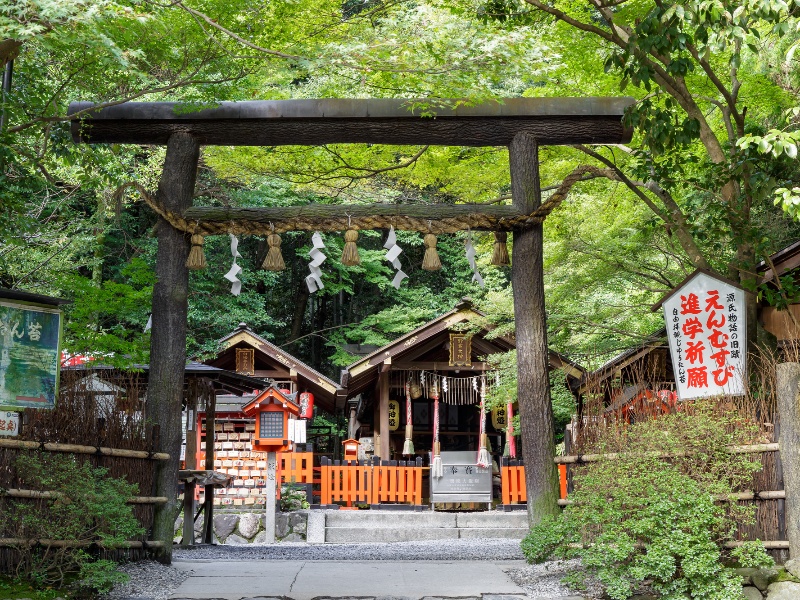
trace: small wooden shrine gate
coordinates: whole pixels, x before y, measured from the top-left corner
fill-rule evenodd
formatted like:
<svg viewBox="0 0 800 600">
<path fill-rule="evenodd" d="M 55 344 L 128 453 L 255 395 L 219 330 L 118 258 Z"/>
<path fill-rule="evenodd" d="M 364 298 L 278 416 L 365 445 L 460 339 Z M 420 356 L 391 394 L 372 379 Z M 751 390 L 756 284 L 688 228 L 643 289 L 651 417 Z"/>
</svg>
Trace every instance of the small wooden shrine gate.
<svg viewBox="0 0 800 600">
<path fill-rule="evenodd" d="M 633 131 L 623 125 L 622 116 L 634 98 L 514 98 L 461 107 L 457 101 L 430 101 L 433 106 L 451 105 L 458 108 L 436 109 L 436 118 L 425 117 L 411 107 L 427 105 L 425 101 L 396 99 L 345 99 L 226 102 L 209 109 L 189 113 L 176 103 L 127 103 L 99 109 L 83 101 L 70 105 L 73 138 L 76 142 L 99 143 L 165 144 L 168 149 L 158 190 L 154 197 L 136 183 L 137 190 L 160 215 L 152 320 L 150 391 L 146 411 L 162 425 L 161 449 L 176 458 L 161 466 L 156 493 L 171 499 L 156 514 L 154 532 L 159 539 L 171 540 L 175 509 L 175 476 L 181 439 L 180 412 L 185 351 L 188 284 L 189 234 L 266 234 L 271 222 L 276 231 L 299 230 L 326 231 L 386 227 L 434 233 L 471 229 L 514 232 L 513 290 L 518 356 L 518 395 L 525 438 L 529 514 L 533 523 L 558 510 L 558 475 L 552 459 L 554 452 L 548 377 L 548 355 L 543 278 L 543 220 L 584 173 L 575 173 L 542 205 L 538 155 L 538 145 L 609 144 L 629 142 Z M 200 145 L 317 145 L 332 143 L 364 143 L 409 145 L 508 146 L 513 206 L 369 206 L 367 216 L 348 207 L 349 217 L 339 208 L 192 209 Z M 162 559 L 169 561 L 172 555 L 168 547 Z"/>
</svg>

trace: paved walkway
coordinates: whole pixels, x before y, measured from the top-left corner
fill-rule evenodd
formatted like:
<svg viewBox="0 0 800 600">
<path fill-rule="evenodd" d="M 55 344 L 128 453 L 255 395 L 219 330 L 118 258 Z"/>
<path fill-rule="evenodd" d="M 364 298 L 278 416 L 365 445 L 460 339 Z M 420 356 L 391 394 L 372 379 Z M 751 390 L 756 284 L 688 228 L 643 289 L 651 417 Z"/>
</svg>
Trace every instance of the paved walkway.
<svg viewBox="0 0 800 600">
<path fill-rule="evenodd" d="M 337 598 L 431 600 L 450 598 L 485 600 L 530 600 L 523 589 L 512 581 L 504 569 L 522 566 L 523 561 L 301 561 L 274 561 L 266 560 L 236 561 L 174 560 L 174 568 L 193 572 L 192 576 L 173 592 L 169 599 L 213 599 L 238 600 L 246 598 L 307 600 Z"/>
</svg>

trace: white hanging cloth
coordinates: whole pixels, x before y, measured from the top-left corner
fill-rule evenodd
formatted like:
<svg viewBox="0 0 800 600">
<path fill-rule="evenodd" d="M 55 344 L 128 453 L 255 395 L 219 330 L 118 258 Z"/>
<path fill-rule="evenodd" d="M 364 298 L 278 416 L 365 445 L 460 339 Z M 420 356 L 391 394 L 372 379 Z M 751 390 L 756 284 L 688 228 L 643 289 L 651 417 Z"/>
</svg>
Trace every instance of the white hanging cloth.
<svg viewBox="0 0 800 600">
<path fill-rule="evenodd" d="M 321 271 L 320 267 L 327 257 L 321 252 L 325 247 L 321 234 L 319 232 L 315 232 L 312 237 L 312 248 L 309 254 L 311 261 L 309 264 L 309 269 L 310 273 L 305 280 L 310 293 L 313 293 L 324 288 L 324 285 L 321 279 Z"/>
<path fill-rule="evenodd" d="M 387 239 L 383 247 L 387 249 L 385 256 L 385 258 L 397 271 L 392 281 L 392 285 L 398 290 L 403 280 L 409 276 L 401 270 L 401 263 L 398 257 L 403 251 L 401 247 L 397 245 L 396 234 L 393 226 L 391 226 Z"/>
<path fill-rule="evenodd" d="M 229 234 L 231 242 L 231 253 L 233 258 L 233 262 L 229 272 L 225 274 L 224 278 L 232 283 L 231 290 L 232 295 L 237 296 L 241 293 L 241 282 L 238 277 L 242 270 L 242 269 L 236 262 L 237 258 L 242 257 L 238 251 L 238 240 L 236 236 L 232 234 Z"/>
<path fill-rule="evenodd" d="M 471 229 L 469 230 L 465 245 L 466 255 L 470 266 L 473 271 L 473 275 L 472 280 L 477 282 L 481 287 L 485 286 L 484 280 L 478 271 L 475 259 L 476 251 L 473 245 Z"/>
</svg>

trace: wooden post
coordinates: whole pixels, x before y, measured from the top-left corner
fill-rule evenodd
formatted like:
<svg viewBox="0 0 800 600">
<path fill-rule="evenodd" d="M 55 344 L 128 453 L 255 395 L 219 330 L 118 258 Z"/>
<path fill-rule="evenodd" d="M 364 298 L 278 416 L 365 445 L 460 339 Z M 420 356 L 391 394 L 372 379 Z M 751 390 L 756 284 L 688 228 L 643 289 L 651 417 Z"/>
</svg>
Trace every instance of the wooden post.
<svg viewBox="0 0 800 600">
<path fill-rule="evenodd" d="M 379 419 L 380 443 L 379 453 L 382 460 L 390 460 L 390 442 L 389 419 L 389 367 L 383 364 L 379 379 L 380 412 Z"/>
<path fill-rule="evenodd" d="M 146 409 L 147 420 L 160 425 L 160 450 L 170 454 L 170 460 L 158 463 L 156 470 L 156 495 L 167 497 L 169 502 L 155 506 L 153 538 L 164 543 L 155 557 L 166 565 L 171 562 L 174 520 L 178 510 L 176 492 L 182 433 L 181 428 L 181 412 L 186 354 L 186 338 L 188 303 L 188 270 L 185 265 L 189 250 L 188 238 L 184 233 L 174 229 L 163 218 L 159 218 L 157 225 L 158 248 L 156 262 L 156 282 L 153 293 L 150 363 Z M 192 205 L 200 146 L 190 134 L 176 133 L 169 138 L 163 170 L 156 198 L 167 209 L 179 214 Z"/>
<path fill-rule="evenodd" d="M 276 512 L 277 474 L 277 454 L 275 451 L 267 452 L 267 467 L 265 510 L 265 543 L 271 544 L 275 542 Z"/>
<path fill-rule="evenodd" d="M 789 556 L 793 559 L 800 557 L 800 363 L 785 363 L 777 365 L 777 398 L 780 428 L 779 436 L 780 456 L 783 469 L 786 511 L 786 533 L 789 544 Z"/>
<path fill-rule="evenodd" d="M 553 458 L 555 454 L 552 409 L 549 388 L 547 330 L 544 295 L 543 270 L 543 228 L 541 223 L 514 229 L 512 271 L 512 279 L 516 332 L 518 371 L 518 397 L 521 428 L 521 446 L 526 468 L 526 482 L 529 522 L 533 526 L 547 516 L 558 514 L 558 474 Z M 511 141 L 509 152 L 513 205 L 528 215 L 541 205 L 541 197 L 537 140 L 528 133 L 518 133 Z"/>
<path fill-rule="evenodd" d="M 191 378 L 187 390 L 186 415 L 187 413 L 186 430 L 185 459 L 185 470 L 197 470 L 197 432 L 196 419 L 197 402 L 199 392 L 197 378 Z M 183 508 L 184 514 L 182 539 L 181 544 L 186 546 L 194 544 L 194 521 L 196 484 L 193 480 L 185 482 Z"/>
<path fill-rule="evenodd" d="M 206 418 L 206 441 L 205 470 L 210 471 L 214 470 L 215 456 L 215 420 L 216 394 L 211 381 L 206 380 L 205 396 Z M 204 520 L 203 543 L 208 544 L 213 543 L 214 493 L 214 485 L 206 485 L 204 491 Z"/>
</svg>

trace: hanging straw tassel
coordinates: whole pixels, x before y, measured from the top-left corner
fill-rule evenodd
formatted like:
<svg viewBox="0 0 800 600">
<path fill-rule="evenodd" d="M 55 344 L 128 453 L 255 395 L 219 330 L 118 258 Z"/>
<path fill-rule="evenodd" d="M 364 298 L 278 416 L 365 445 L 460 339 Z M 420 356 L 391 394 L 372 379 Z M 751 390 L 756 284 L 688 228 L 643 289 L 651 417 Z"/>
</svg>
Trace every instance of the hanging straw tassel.
<svg viewBox="0 0 800 600">
<path fill-rule="evenodd" d="M 206 265 L 206 261 L 203 250 L 204 238 L 202 235 L 196 234 L 191 235 L 191 249 L 186 261 L 185 265 L 188 269 L 195 270 L 205 269 Z"/>
<path fill-rule="evenodd" d="M 285 270 L 285 264 L 281 250 L 281 237 L 277 234 L 271 233 L 267 238 L 267 242 L 269 246 L 268 252 L 262 265 L 262 269 L 269 271 L 281 271 Z"/>
<path fill-rule="evenodd" d="M 442 266 L 438 253 L 436 249 L 437 239 L 435 235 L 431 233 L 429 233 L 424 236 L 424 245 L 426 249 L 423 260 L 422 266 L 423 270 L 434 271 L 440 270 Z"/>
<path fill-rule="evenodd" d="M 441 478 L 444 474 L 442 460 L 440 454 L 439 431 L 439 403 L 438 392 L 430 395 L 434 400 L 434 438 L 433 447 L 434 457 L 431 465 L 431 469 L 430 473 L 431 477 Z"/>
<path fill-rule="evenodd" d="M 402 455 L 411 455 L 415 453 L 413 442 L 413 422 L 412 415 L 411 392 L 411 385 L 410 381 L 406 381 L 405 387 L 406 399 L 406 416 L 405 439 L 402 451 Z"/>
<path fill-rule="evenodd" d="M 488 435 L 485 433 L 486 429 L 486 421 L 485 400 L 486 388 L 485 377 L 482 381 L 480 407 L 480 429 L 479 433 L 480 447 L 476 462 L 477 467 L 488 468 L 491 464 L 491 457 L 488 448 Z"/>
<path fill-rule="evenodd" d="M 348 229 L 345 233 L 344 237 L 345 243 L 341 261 L 344 266 L 353 266 L 358 265 L 361 263 L 356 244 L 358 237 L 358 231 L 353 229 Z"/>
<path fill-rule="evenodd" d="M 495 238 L 492 257 L 492 265 L 497 266 L 510 266 L 510 259 L 507 247 L 507 232 L 499 231 L 494 233 Z"/>
</svg>

